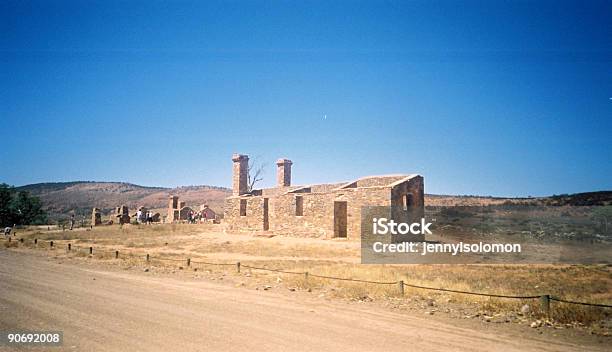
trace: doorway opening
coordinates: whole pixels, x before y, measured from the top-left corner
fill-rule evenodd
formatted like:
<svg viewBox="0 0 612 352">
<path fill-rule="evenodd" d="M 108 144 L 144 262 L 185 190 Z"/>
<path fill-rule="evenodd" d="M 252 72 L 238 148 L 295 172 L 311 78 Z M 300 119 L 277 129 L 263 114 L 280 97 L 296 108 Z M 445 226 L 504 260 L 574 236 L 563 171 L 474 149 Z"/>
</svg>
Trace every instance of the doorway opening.
<svg viewBox="0 0 612 352">
<path fill-rule="evenodd" d="M 347 237 L 347 201 L 334 201 L 334 237 L 345 238 Z"/>
<path fill-rule="evenodd" d="M 269 205 L 268 207 L 269 202 L 269 198 L 264 198 L 263 201 L 263 229 L 264 231 L 268 231 L 269 229 Z"/>
</svg>

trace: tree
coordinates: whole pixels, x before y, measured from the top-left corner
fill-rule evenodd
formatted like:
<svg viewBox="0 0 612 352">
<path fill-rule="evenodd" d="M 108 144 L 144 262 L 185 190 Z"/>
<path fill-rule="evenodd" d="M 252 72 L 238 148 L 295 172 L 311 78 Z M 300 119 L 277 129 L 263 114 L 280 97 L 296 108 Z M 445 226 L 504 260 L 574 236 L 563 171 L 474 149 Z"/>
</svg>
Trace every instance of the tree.
<svg viewBox="0 0 612 352">
<path fill-rule="evenodd" d="M 39 198 L 31 195 L 26 191 L 21 191 L 17 192 L 14 188 L 5 184 L 0 184 L 0 226 L 11 226 L 14 224 L 22 225 L 35 224 L 44 224 L 47 220 L 47 213 L 42 209 L 42 205 Z"/>
<path fill-rule="evenodd" d="M 11 187 L 4 183 L 0 185 L 0 224 L 2 227 L 7 226 L 11 226 L 13 223 L 13 216 L 10 208 L 11 204 L 12 194 L 13 192 Z"/>
<path fill-rule="evenodd" d="M 255 185 L 259 182 L 263 180 L 263 173 L 265 168 L 265 164 L 260 164 L 256 161 L 257 157 L 252 160 L 249 160 L 247 171 L 247 175 L 248 179 L 247 186 L 248 188 L 247 190 L 250 194 L 253 190 Z"/>
</svg>

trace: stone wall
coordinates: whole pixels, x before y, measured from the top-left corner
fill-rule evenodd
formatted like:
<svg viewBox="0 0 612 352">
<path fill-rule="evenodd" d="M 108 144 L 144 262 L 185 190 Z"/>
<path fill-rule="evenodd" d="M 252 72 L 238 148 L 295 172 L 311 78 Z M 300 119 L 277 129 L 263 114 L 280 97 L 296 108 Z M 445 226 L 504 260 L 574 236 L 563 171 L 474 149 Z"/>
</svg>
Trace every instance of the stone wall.
<svg viewBox="0 0 612 352">
<path fill-rule="evenodd" d="M 351 239 L 356 239 L 360 237 L 361 231 L 361 212 L 363 206 L 390 206 L 391 189 L 387 187 L 382 187 L 378 188 L 366 188 L 344 189 L 336 191 L 334 201 L 347 201 L 347 224 L 348 230 L 347 237 Z"/>
<path fill-rule="evenodd" d="M 226 231 L 246 232 L 263 231 L 263 197 L 259 196 L 249 196 L 237 197 L 233 196 L 226 199 L 224 218 L 224 222 L 226 222 Z M 240 216 L 240 201 L 246 202 L 246 216 Z"/>
<path fill-rule="evenodd" d="M 176 214 L 179 207 L 178 201 L 179 197 L 177 196 L 171 196 L 169 197 L 168 210 L 168 214 L 166 220 L 166 221 L 170 223 L 178 219 L 178 216 L 174 215 Z"/>
<path fill-rule="evenodd" d="M 279 234 L 306 237 L 329 237 L 333 229 L 333 195 L 321 193 L 287 193 L 270 200 L 271 208 L 270 229 Z M 303 201 L 302 208 L 303 211 L 301 216 L 296 215 L 296 198 L 301 196 Z"/>
<path fill-rule="evenodd" d="M 415 176 L 409 180 L 401 183 L 394 184 L 391 190 L 391 203 L 393 211 L 392 218 L 397 221 L 409 223 L 419 222 L 424 215 L 424 192 L 423 177 L 419 176 Z M 393 237 L 393 242 L 412 241 L 424 241 L 424 235 L 413 235 L 398 235 Z"/>
<path fill-rule="evenodd" d="M 183 220 L 188 220 L 189 216 L 189 214 L 193 212 L 193 210 L 192 208 L 187 206 L 183 206 L 180 210 L 179 212 L 179 216 L 178 220 L 185 221 Z"/>
<path fill-rule="evenodd" d="M 367 188 L 356 188 L 340 189 L 327 193 L 298 193 L 286 193 L 271 197 L 255 196 L 230 197 L 226 199 L 225 215 L 226 231 L 245 232 L 258 232 L 264 230 L 264 199 L 268 197 L 268 208 L 269 230 L 277 234 L 294 236 L 335 238 L 334 227 L 334 202 L 339 201 L 347 202 L 347 238 L 358 239 L 361 233 L 361 212 L 363 206 L 391 206 L 393 197 L 391 187 L 371 187 Z M 419 198 L 422 205 L 422 189 L 417 188 L 423 183 L 410 180 L 398 186 L 396 194 L 410 191 L 415 199 L 414 206 L 419 206 Z M 303 197 L 303 216 L 296 215 L 296 197 Z M 246 202 L 246 215 L 240 216 L 240 201 Z"/>
<path fill-rule="evenodd" d="M 101 217 L 101 213 L 99 208 L 93 208 L 92 213 L 91 224 L 92 226 L 96 226 L 101 225 L 102 222 Z"/>
</svg>

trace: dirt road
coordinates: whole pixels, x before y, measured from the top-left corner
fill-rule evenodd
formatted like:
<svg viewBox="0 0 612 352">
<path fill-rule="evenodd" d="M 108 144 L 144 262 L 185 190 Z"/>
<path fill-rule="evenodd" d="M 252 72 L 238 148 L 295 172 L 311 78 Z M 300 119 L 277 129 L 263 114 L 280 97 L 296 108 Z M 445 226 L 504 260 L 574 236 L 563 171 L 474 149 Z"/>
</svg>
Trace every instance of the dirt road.
<svg viewBox="0 0 612 352">
<path fill-rule="evenodd" d="M 68 263 L 60 264 L 51 259 L 0 249 L 0 329 L 59 330 L 64 332 L 64 350 L 91 351 L 382 351 L 578 351 L 585 348 L 565 343 L 515 337 L 462 328 L 423 317 L 401 314 L 374 307 L 352 306 L 338 302 L 322 302 L 300 295 L 292 296 L 269 291 L 256 291 L 211 282 L 151 276 L 145 273 L 86 268 Z"/>
</svg>

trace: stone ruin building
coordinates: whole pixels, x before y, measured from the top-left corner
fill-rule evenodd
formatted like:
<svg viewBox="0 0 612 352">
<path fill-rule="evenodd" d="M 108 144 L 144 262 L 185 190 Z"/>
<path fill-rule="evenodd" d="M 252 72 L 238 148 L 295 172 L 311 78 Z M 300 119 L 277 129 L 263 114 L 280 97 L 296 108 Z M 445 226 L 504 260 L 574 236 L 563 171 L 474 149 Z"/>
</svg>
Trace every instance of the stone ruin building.
<svg viewBox="0 0 612 352">
<path fill-rule="evenodd" d="M 321 184 L 298 186 L 291 186 L 291 172 L 292 160 L 282 159 L 277 160 L 277 187 L 248 191 L 248 155 L 234 154 L 232 158 L 233 164 L 233 194 L 225 200 L 224 222 L 226 223 L 226 231 L 245 231 L 249 232 L 268 231 L 276 234 L 333 238 L 359 238 L 361 231 L 361 212 L 363 206 L 384 206 L 407 210 L 414 217 L 421 218 L 424 213 L 424 178 L 418 174 L 406 175 L 368 176 L 349 182 L 329 184 Z"/>
<path fill-rule="evenodd" d="M 128 206 L 124 205 L 121 206 L 116 208 L 115 207 L 115 211 L 113 215 L 111 215 L 111 221 L 113 221 L 113 223 L 124 224 L 129 224 L 130 222 L 131 216 L 130 218 Z"/>
<path fill-rule="evenodd" d="M 165 222 L 169 223 L 180 221 L 184 221 L 188 219 L 188 214 L 194 210 L 190 207 L 185 205 L 184 201 L 179 202 L 179 196 L 169 196 L 168 215 Z"/>
<path fill-rule="evenodd" d="M 98 226 L 102 224 L 100 208 L 93 208 L 92 212 L 91 223 L 92 226 Z"/>
<path fill-rule="evenodd" d="M 204 217 L 208 220 L 216 220 L 217 218 L 216 212 L 209 207 L 208 205 L 204 204 L 200 206 L 200 211 L 203 217 Z"/>
</svg>

